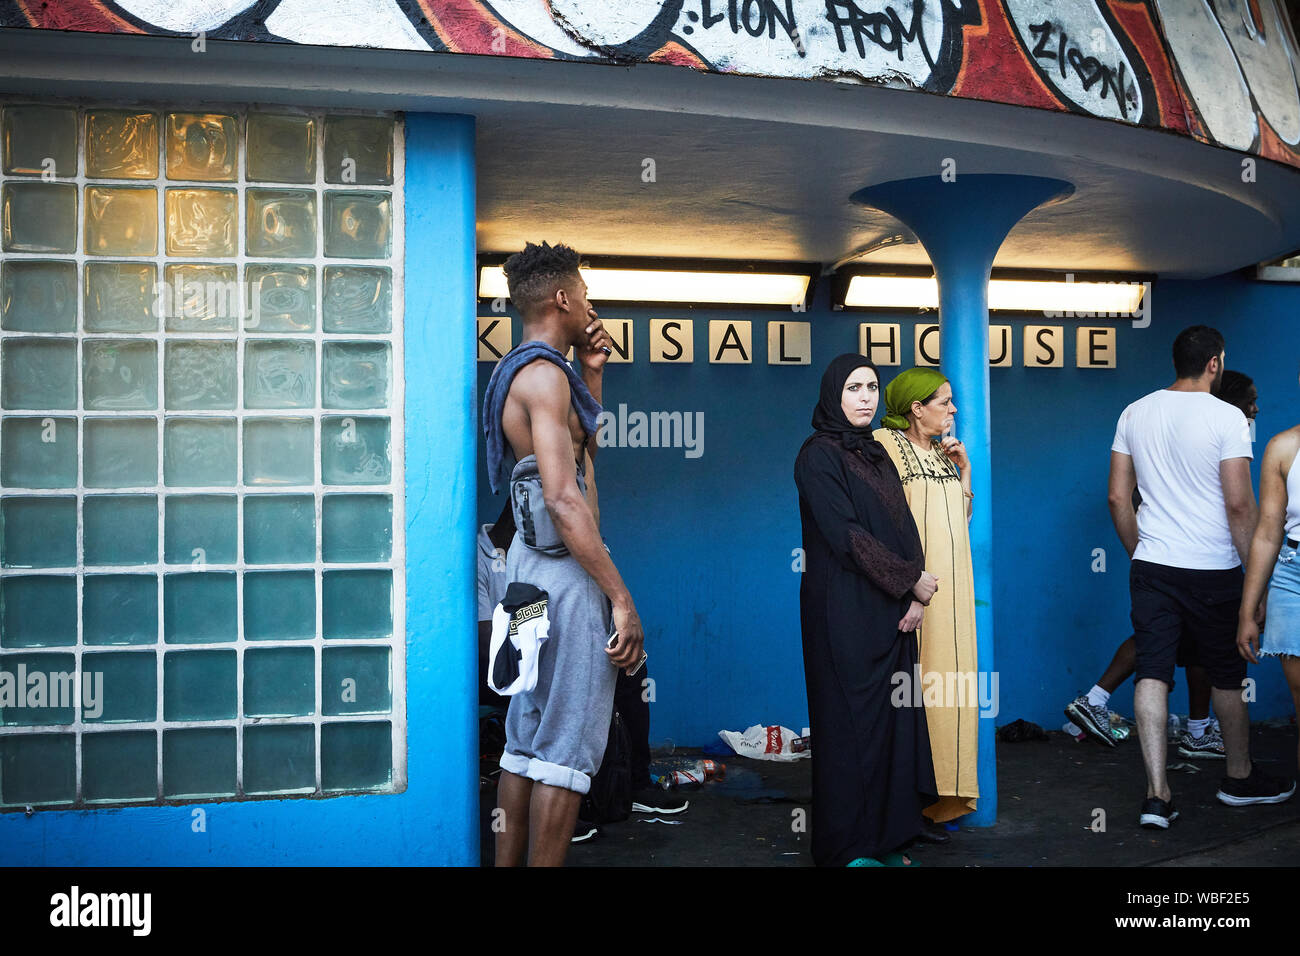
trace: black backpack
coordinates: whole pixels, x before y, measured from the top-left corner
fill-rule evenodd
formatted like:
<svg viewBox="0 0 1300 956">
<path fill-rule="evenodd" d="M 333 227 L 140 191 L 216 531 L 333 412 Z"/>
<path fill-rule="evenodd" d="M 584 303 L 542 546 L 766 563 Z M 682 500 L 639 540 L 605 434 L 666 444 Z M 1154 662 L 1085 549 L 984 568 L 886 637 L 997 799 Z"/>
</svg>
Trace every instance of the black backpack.
<svg viewBox="0 0 1300 956">
<path fill-rule="evenodd" d="M 624 821 L 631 815 L 632 797 L 630 755 L 630 737 L 618 711 L 614 709 L 612 714 L 607 746 L 599 769 L 592 779 L 590 791 L 583 797 L 579 816 L 582 820 L 592 823 L 611 823 Z"/>
</svg>

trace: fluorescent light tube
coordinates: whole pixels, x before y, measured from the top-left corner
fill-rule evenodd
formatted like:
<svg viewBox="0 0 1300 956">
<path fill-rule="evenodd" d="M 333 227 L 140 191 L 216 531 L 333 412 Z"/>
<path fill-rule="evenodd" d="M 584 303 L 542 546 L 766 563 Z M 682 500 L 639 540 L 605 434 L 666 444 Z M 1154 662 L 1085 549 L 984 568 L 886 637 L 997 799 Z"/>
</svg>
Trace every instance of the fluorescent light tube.
<svg viewBox="0 0 1300 956">
<path fill-rule="evenodd" d="M 810 279 L 809 275 L 789 274 L 686 271 L 606 268 L 585 268 L 580 271 L 588 286 L 588 298 L 598 305 L 603 302 L 641 302 L 764 305 L 792 305 L 804 302 Z M 484 266 L 480 271 L 479 296 L 485 298 L 508 297 L 508 288 L 501 266 Z"/>
</svg>

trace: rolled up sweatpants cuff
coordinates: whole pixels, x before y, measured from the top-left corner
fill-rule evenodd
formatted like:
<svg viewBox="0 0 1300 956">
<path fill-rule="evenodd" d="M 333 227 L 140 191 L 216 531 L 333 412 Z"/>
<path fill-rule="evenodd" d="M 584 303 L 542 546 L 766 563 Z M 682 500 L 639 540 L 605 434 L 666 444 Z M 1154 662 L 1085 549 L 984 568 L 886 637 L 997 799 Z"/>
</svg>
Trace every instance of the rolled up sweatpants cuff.
<svg viewBox="0 0 1300 956">
<path fill-rule="evenodd" d="M 592 779 L 585 773 L 557 764 L 506 752 L 501 756 L 500 765 L 503 770 L 532 780 L 536 782 L 569 790 L 582 794 L 589 793 Z"/>
</svg>

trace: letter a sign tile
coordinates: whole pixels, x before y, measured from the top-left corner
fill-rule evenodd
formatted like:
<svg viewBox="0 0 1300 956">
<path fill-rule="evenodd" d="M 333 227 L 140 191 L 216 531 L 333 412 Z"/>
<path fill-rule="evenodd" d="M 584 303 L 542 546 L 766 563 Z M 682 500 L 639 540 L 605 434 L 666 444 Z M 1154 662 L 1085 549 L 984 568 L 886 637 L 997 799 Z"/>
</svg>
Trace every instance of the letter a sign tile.
<svg viewBox="0 0 1300 956">
<path fill-rule="evenodd" d="M 752 360 L 752 322 L 743 320 L 709 320 L 709 362 L 719 364 L 750 364 Z"/>
</svg>

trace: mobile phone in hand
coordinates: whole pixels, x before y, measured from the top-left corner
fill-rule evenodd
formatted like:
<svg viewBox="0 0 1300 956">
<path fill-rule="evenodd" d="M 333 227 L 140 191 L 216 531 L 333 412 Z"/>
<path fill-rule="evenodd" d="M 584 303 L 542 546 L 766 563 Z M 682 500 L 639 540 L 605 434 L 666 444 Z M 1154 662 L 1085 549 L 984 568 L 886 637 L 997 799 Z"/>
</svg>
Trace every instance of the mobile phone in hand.
<svg viewBox="0 0 1300 956">
<path fill-rule="evenodd" d="M 642 669 L 648 658 L 648 654 L 643 650 L 640 658 L 636 665 L 630 672 L 626 672 L 629 677 L 635 676 Z M 612 649 L 617 641 L 619 635 L 616 629 L 610 635 L 607 641 L 606 649 Z"/>
<path fill-rule="evenodd" d="M 648 654 L 643 650 L 640 659 L 635 667 L 626 675 L 630 677 L 635 677 L 641 670 L 645 664 L 648 658 Z"/>
</svg>

